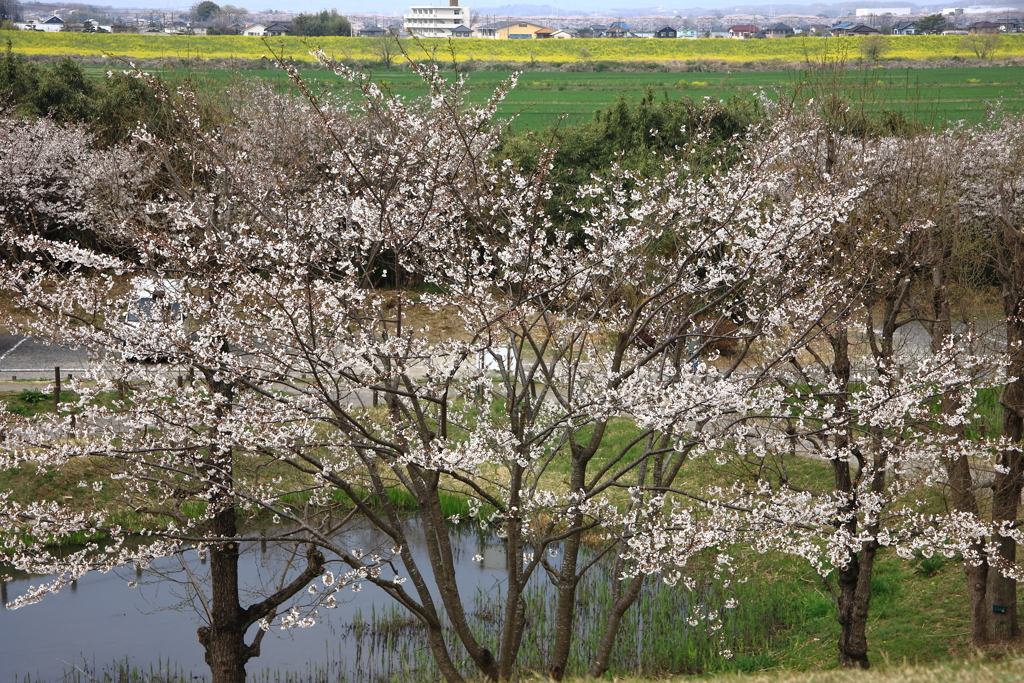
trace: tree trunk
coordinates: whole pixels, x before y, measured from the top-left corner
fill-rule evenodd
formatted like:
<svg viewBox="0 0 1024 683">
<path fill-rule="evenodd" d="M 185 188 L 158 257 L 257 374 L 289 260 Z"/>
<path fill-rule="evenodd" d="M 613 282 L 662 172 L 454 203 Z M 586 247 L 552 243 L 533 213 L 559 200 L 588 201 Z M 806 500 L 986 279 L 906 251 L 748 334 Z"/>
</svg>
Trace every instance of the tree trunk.
<svg viewBox="0 0 1024 683">
<path fill-rule="evenodd" d="M 578 584 L 576 573 L 581 540 L 578 533 L 565 540 L 562 562 L 558 576 L 558 601 L 556 609 L 555 640 L 548 662 L 548 676 L 555 681 L 561 681 L 564 677 L 573 638 L 574 620 L 576 609 L 576 591 Z M 572 524 L 578 526 L 581 520 L 578 516 L 573 518 Z"/>
<path fill-rule="evenodd" d="M 989 643 L 989 626 L 988 622 L 989 614 L 989 606 L 987 598 L 988 565 L 987 561 L 983 561 L 975 567 L 969 563 L 965 565 L 965 573 L 968 587 L 971 623 L 970 630 L 970 639 L 972 647 L 979 648 Z M 983 543 L 972 544 L 972 551 L 984 557 Z"/>
<path fill-rule="evenodd" d="M 610 665 L 610 658 L 620 629 L 622 618 L 635 601 L 640 592 L 645 578 L 641 575 L 632 578 L 625 592 L 614 602 L 603 632 L 595 657 L 588 675 L 593 678 L 600 678 L 604 676 Z"/>
<path fill-rule="evenodd" d="M 968 589 L 971 622 L 970 635 L 972 647 L 982 647 L 989 641 L 988 622 L 990 610 L 987 598 L 988 566 L 984 550 L 985 538 L 979 538 L 971 547 L 971 553 L 974 557 L 965 559 L 964 568 Z M 950 489 L 953 508 L 961 512 L 965 512 L 980 518 L 977 502 L 973 488 L 973 482 L 969 463 L 966 457 L 962 455 L 946 462 L 947 479 Z"/>
<path fill-rule="evenodd" d="M 1000 401 L 1004 409 L 1002 437 L 1011 444 L 1019 443 L 1024 435 L 1024 348 L 1018 345 L 1024 342 L 1024 321 L 1020 295 L 1014 290 L 1004 291 L 1004 309 L 1007 315 L 1007 348 L 1011 355 L 1008 373 L 1010 381 L 1006 386 Z M 1017 580 L 1005 576 L 998 569 L 999 563 L 1010 567 L 1016 562 L 1016 542 L 1010 537 L 997 536 L 993 539 L 998 545 L 998 559 L 992 562 L 997 570 L 988 572 L 987 597 L 993 611 L 988 616 L 989 625 L 988 636 L 994 642 L 1005 642 L 1020 635 L 1017 613 Z M 996 474 L 992 507 L 992 519 L 994 523 L 1016 521 L 1024 482 L 1023 461 L 1019 452 L 1011 448 L 1000 453 L 1000 463 L 1007 471 Z"/>
<path fill-rule="evenodd" d="M 198 629 L 198 637 L 205 650 L 204 656 L 212 675 L 212 683 L 244 683 L 246 678 L 245 666 L 252 654 L 245 642 L 245 624 L 244 611 L 239 603 L 238 592 L 239 586 L 238 575 L 239 548 L 237 542 L 229 542 L 209 547 L 211 588 L 210 625 Z M 237 531 L 234 508 L 229 505 L 216 514 L 210 524 L 210 532 L 213 536 L 227 538 L 235 536 Z"/>
<path fill-rule="evenodd" d="M 837 603 L 841 632 L 839 640 L 839 662 L 842 667 L 866 669 L 870 666 L 867 654 L 866 626 L 869 612 L 870 586 L 876 551 L 875 547 L 866 547 L 859 553 L 860 557 L 855 554 L 851 557 L 849 564 L 838 572 L 840 593 Z"/>
<path fill-rule="evenodd" d="M 876 549 L 872 546 L 864 545 L 859 553 L 851 553 L 848 564 L 837 572 L 839 594 L 836 599 L 838 618 L 841 629 L 838 645 L 840 665 L 844 667 L 866 669 L 870 666 L 867 653 L 866 627 L 870 597 L 870 583 Z M 847 410 L 844 394 L 850 383 L 851 371 L 848 330 L 841 326 L 830 339 L 834 357 L 832 371 L 842 388 L 837 399 L 837 412 Z M 836 490 L 851 496 L 855 489 L 849 461 L 834 459 L 832 465 Z M 846 434 L 842 433 L 836 435 L 836 447 L 844 448 L 848 441 Z M 855 535 L 857 522 L 855 518 L 844 524 L 851 535 Z"/>
</svg>

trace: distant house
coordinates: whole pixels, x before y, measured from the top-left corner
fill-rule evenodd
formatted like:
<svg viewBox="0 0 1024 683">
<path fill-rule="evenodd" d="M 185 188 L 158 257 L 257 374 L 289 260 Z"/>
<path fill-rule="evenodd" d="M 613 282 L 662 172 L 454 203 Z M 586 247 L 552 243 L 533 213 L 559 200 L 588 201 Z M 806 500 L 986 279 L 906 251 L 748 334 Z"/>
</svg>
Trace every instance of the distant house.
<svg viewBox="0 0 1024 683">
<path fill-rule="evenodd" d="M 58 32 L 64 29 L 65 23 L 60 17 L 54 15 L 44 20 L 38 21 L 31 20 L 24 22 L 16 22 L 15 24 L 20 30 L 31 31 Z"/>
<path fill-rule="evenodd" d="M 376 38 L 385 37 L 388 32 L 383 28 L 376 25 L 365 27 L 359 30 L 359 37 L 371 37 Z"/>
<path fill-rule="evenodd" d="M 823 36 L 828 35 L 829 31 L 829 27 L 825 25 L 821 24 L 812 24 L 807 28 L 806 33 L 813 36 Z"/>
<path fill-rule="evenodd" d="M 741 39 L 750 39 L 761 30 L 755 25 L 736 25 L 730 27 L 728 30 L 728 34 L 730 38 Z"/>
<path fill-rule="evenodd" d="M 892 29 L 892 35 L 906 36 L 907 35 L 919 35 L 920 31 L 917 27 L 917 21 L 905 21 L 903 22 L 897 22 Z"/>
<path fill-rule="evenodd" d="M 604 37 L 608 27 L 603 25 L 592 25 L 588 28 L 590 28 L 595 38 L 600 38 Z"/>
<path fill-rule="evenodd" d="M 263 36 L 267 25 L 260 23 L 256 23 L 249 26 L 242 31 L 242 34 L 246 36 Z"/>
<path fill-rule="evenodd" d="M 543 30 L 547 32 L 542 37 L 552 37 L 553 31 L 545 27 L 526 21 L 505 21 L 479 26 L 475 31 L 476 36 L 481 38 L 504 39 L 538 39 L 537 32 Z"/>
<path fill-rule="evenodd" d="M 278 37 L 292 34 L 291 33 L 291 22 L 276 22 L 266 26 L 263 35 L 269 37 Z"/>
<path fill-rule="evenodd" d="M 604 36 L 606 38 L 622 38 L 635 37 L 628 28 L 617 24 L 614 24 L 605 31 Z"/>
<path fill-rule="evenodd" d="M 969 34 L 997 34 L 1002 32 L 1000 23 L 985 21 L 979 21 L 967 26 Z"/>
<path fill-rule="evenodd" d="M 551 34 L 550 38 L 555 39 L 572 39 L 576 37 L 569 31 L 562 29 L 560 29 L 555 31 Z"/>
<path fill-rule="evenodd" d="M 846 24 L 838 24 L 832 27 L 831 31 L 833 36 L 856 36 L 879 35 L 882 33 L 877 29 L 864 24 L 844 23 Z"/>
<path fill-rule="evenodd" d="M 858 24 L 849 31 L 848 35 L 857 36 L 877 35 L 881 35 L 881 31 L 871 26 L 864 24 Z"/>
<path fill-rule="evenodd" d="M 677 31 L 677 38 L 682 39 L 696 39 L 701 37 L 700 32 L 695 29 L 681 29 Z"/>
<path fill-rule="evenodd" d="M 214 28 L 215 24 L 213 22 L 205 21 L 197 21 L 189 24 L 188 29 L 188 33 L 195 35 L 206 35 L 210 29 Z"/>
<path fill-rule="evenodd" d="M 767 38 L 786 38 L 794 35 L 794 29 L 786 24 L 779 23 L 764 29 L 764 33 Z"/>
<path fill-rule="evenodd" d="M 678 37 L 677 30 L 670 26 L 665 26 L 654 33 L 654 38 L 669 38 L 674 39 Z"/>
</svg>

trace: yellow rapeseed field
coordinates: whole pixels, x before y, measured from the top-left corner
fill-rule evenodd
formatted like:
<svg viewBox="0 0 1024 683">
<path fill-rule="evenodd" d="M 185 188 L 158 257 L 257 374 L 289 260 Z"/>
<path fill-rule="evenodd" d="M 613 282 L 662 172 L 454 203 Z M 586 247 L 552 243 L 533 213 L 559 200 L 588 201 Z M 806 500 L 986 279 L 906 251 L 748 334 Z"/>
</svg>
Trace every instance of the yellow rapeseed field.
<svg viewBox="0 0 1024 683">
<path fill-rule="evenodd" d="M 859 57 L 858 43 L 864 38 L 802 38 L 751 40 L 709 39 L 687 40 L 650 39 L 510 40 L 460 39 L 452 41 L 458 60 L 574 62 L 591 60 L 638 61 L 691 60 L 700 58 L 733 61 L 778 60 L 782 62 L 797 62 L 820 56 L 826 49 L 829 54 L 847 53 L 852 57 Z M 68 55 L 111 55 L 141 58 L 221 59 L 226 58 L 258 59 L 269 54 L 268 46 L 259 38 L 240 36 L 191 36 L 25 32 L 0 32 L 0 40 L 11 39 L 14 52 L 25 54 Z M 341 59 L 375 59 L 376 39 L 327 37 L 304 40 L 299 38 L 271 39 L 269 45 L 294 60 L 313 60 L 308 51 L 313 47 L 322 47 L 328 54 Z M 973 55 L 962 47 L 960 36 L 905 36 L 890 38 L 887 58 L 931 59 Z M 408 53 L 415 59 L 427 57 L 425 50 L 434 49 L 446 54 L 448 41 L 428 40 L 416 45 L 406 39 Z M 1024 35 L 1005 36 L 997 58 L 1024 56 Z"/>
</svg>

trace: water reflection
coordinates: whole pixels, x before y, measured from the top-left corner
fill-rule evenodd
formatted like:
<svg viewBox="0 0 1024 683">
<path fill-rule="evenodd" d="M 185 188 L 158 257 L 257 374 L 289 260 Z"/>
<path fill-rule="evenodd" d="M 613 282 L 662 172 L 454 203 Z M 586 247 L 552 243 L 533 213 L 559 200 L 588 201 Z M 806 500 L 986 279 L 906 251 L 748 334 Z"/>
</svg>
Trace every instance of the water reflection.
<svg viewBox="0 0 1024 683">
<path fill-rule="evenodd" d="M 120 660 L 147 672 L 156 663 L 173 663 L 173 669 L 190 673 L 181 680 L 203 681 L 209 675 L 195 633 L 203 615 L 190 574 L 201 584 L 209 576 L 203 561 L 194 551 L 181 558 L 167 558 L 141 574 L 135 569 L 84 576 L 76 587 L 14 612 L 0 610 L 0 672 L 6 680 L 58 681 L 72 666 L 97 671 Z M 783 592 L 763 590 L 755 583 L 725 585 L 701 580 L 694 591 L 668 586 L 654 578 L 646 584 L 638 601 L 624 618 L 612 661 L 611 675 L 641 672 L 700 672 L 723 665 L 718 652 L 728 648 L 765 667 L 773 633 L 795 621 L 800 607 Z M 414 683 L 439 680 L 421 625 L 379 588 L 367 583 L 357 592 L 347 588 L 336 594 L 337 609 L 320 609 L 317 627 L 284 631 L 274 627 L 263 640 L 261 655 L 247 664 L 251 680 L 268 683 L 297 679 L 313 683 L 408 681 Z M 470 625 L 483 645 L 497 651 L 505 589 L 505 556 L 500 539 L 463 528 L 452 528 L 453 557 Z M 581 676 L 592 661 L 612 600 L 616 570 L 613 557 L 607 555 L 579 583 L 576 631 L 567 676 Z M 534 575 L 524 596 L 528 618 L 519 659 L 523 669 L 543 671 L 554 635 L 556 594 L 543 572 Z M 261 599 L 289 562 L 305 565 L 294 547 L 258 540 L 243 545 L 240 579 L 250 592 L 242 596 L 246 605 Z M 367 550 L 390 547 L 392 541 L 367 527 L 345 533 L 345 544 Z M 417 520 L 409 520 L 411 550 L 431 585 L 425 544 Z M 448 634 L 454 661 L 471 677 L 476 674 L 453 632 Z M 690 619 L 695 612 L 721 614 L 720 626 L 713 630 Z M 2 588 L 14 598 L 37 579 L 21 576 Z M 729 598 L 739 598 L 740 609 L 724 609 Z M 549 561 L 557 568 L 561 559 L 556 551 Z"/>
<path fill-rule="evenodd" d="M 125 659 L 146 669 L 154 661 L 171 661 L 182 669 L 200 675 L 207 674 L 202 648 L 196 639 L 196 628 L 202 624 L 202 608 L 188 574 L 202 582 L 209 579 L 205 559 L 192 552 L 180 558 L 165 558 L 146 570 L 130 568 L 105 574 L 88 574 L 70 587 L 35 604 L 18 610 L 0 610 L 0 672 L 5 680 L 25 678 L 56 680 L 73 665 L 89 669 Z M 260 656 L 249 663 L 248 671 L 303 672 L 351 659 L 356 662 L 365 651 L 362 640 L 352 635 L 365 627 L 352 628 L 354 623 L 367 624 L 393 607 L 393 600 L 372 584 L 365 584 L 358 593 L 347 587 L 337 594 L 338 608 L 320 611 L 319 626 L 283 631 L 274 626 L 263 640 Z M 495 539 L 470 532 L 453 535 L 454 562 L 471 599 L 479 590 L 499 590 L 504 576 L 504 557 Z M 260 599 L 258 587 L 274 585 L 285 563 L 294 562 L 293 547 L 262 541 L 243 544 L 239 571 L 245 604 Z M 346 532 L 345 544 L 371 551 L 389 541 L 367 527 Z M 1 585 L 5 603 L 46 579 L 21 575 Z M 412 550 L 417 562 L 429 573 L 426 550 L 417 522 L 413 521 Z M 484 564 L 471 561 L 478 553 L 488 559 Z"/>
</svg>

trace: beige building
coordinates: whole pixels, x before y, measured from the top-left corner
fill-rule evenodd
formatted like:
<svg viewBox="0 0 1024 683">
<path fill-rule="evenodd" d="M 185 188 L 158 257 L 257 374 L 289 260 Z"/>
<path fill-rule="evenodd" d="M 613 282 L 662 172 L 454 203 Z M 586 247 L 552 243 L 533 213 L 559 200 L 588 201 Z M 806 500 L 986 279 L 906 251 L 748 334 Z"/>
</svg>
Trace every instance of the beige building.
<svg viewBox="0 0 1024 683">
<path fill-rule="evenodd" d="M 503 21 L 479 27 L 474 31 L 476 37 L 496 39 L 537 39 L 554 37 L 555 31 L 528 21 Z"/>
</svg>

